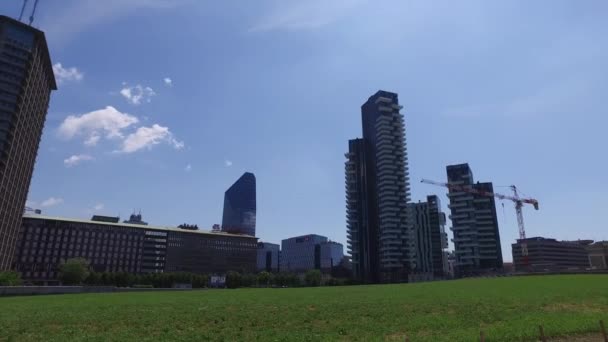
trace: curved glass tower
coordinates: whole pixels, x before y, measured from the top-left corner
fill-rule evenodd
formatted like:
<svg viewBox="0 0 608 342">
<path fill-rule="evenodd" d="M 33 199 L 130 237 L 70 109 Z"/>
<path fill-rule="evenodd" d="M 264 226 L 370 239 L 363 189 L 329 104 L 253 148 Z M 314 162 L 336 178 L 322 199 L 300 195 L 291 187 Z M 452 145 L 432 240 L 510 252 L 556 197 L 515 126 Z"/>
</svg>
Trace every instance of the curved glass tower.
<svg viewBox="0 0 608 342">
<path fill-rule="evenodd" d="M 222 225 L 222 231 L 227 233 L 240 234 L 255 236 L 256 212 L 256 179 L 254 173 L 246 172 L 225 192 Z"/>
</svg>

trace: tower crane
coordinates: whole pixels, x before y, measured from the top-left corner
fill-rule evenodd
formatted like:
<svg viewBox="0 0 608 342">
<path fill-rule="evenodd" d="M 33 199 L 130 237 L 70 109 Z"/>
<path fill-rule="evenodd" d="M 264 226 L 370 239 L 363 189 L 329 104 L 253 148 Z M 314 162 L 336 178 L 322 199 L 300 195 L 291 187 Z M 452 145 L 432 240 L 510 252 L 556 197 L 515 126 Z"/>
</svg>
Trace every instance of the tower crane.
<svg viewBox="0 0 608 342">
<path fill-rule="evenodd" d="M 531 204 L 537 211 L 539 208 L 539 204 L 536 199 L 520 197 L 516 185 L 511 185 L 510 187 L 513 192 L 512 196 L 497 193 L 474 189 L 466 185 L 453 184 L 433 181 L 432 180 L 422 179 L 421 182 L 423 183 L 446 187 L 450 190 L 459 191 L 479 195 L 481 196 L 494 197 L 504 200 L 509 200 L 514 202 L 515 206 L 519 231 L 519 236 L 522 255 L 524 259 L 524 264 L 528 264 L 528 254 L 527 243 L 525 242 L 526 236 L 522 208 L 524 204 Z"/>
</svg>

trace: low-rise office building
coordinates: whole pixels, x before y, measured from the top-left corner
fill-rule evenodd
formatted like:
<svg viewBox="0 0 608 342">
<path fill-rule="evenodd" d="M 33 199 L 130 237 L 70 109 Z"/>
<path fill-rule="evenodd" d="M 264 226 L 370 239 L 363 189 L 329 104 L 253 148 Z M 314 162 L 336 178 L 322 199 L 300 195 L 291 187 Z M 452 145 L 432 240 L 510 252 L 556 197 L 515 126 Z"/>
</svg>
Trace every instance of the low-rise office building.
<svg viewBox="0 0 608 342">
<path fill-rule="evenodd" d="M 582 270 L 589 267 L 589 261 L 586 246 L 590 241 L 558 241 L 554 239 L 539 237 L 534 237 L 523 240 L 519 238 L 516 243 L 512 245 L 513 265 L 516 271 L 549 271 L 572 270 Z M 528 256 L 522 256 L 522 241 L 527 244 Z"/>
<path fill-rule="evenodd" d="M 266 242 L 258 242 L 257 247 L 257 270 L 259 271 L 278 272 L 279 270 L 280 245 Z"/>
<path fill-rule="evenodd" d="M 332 266 L 338 266 L 343 257 L 343 246 L 335 242 L 329 241 L 327 237 L 313 234 L 300 236 L 282 240 L 280 269 L 283 271 L 301 273 L 313 269 L 317 269 L 327 271 L 331 270 Z"/>
<path fill-rule="evenodd" d="M 25 280 L 40 282 L 52 281 L 58 279 L 58 269 L 61 263 L 68 259 L 80 257 L 88 260 L 94 272 L 158 273 L 165 272 L 224 273 L 230 270 L 249 272 L 255 271 L 257 238 L 248 236 L 206 232 L 148 225 L 111 222 L 104 220 L 82 220 L 50 217 L 39 215 L 25 215 L 23 220 L 14 257 L 13 268 L 20 273 Z"/>
</svg>

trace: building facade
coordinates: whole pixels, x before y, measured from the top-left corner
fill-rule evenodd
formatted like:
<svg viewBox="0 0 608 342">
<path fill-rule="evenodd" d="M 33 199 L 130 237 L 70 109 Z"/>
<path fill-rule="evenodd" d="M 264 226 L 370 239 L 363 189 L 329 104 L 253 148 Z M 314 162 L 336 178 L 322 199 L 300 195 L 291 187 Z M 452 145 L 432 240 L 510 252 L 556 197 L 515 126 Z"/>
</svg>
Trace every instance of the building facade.
<svg viewBox="0 0 608 342">
<path fill-rule="evenodd" d="M 519 239 L 512 246 L 513 264 L 516 271 L 549 271 L 572 270 L 583 270 L 590 267 L 588 254 L 586 249 L 587 243 L 583 243 L 576 241 L 558 241 L 554 239 L 539 237 L 533 237 L 523 240 Z M 527 243 L 528 257 L 523 257 L 521 250 L 521 244 L 524 240 Z"/>
<path fill-rule="evenodd" d="M 450 218 L 452 222 L 453 239 L 456 259 L 455 268 L 457 275 L 462 276 L 488 272 L 502 268 L 502 253 L 494 197 L 470 193 L 450 188 L 448 195 L 450 202 L 449 206 L 451 213 Z M 492 183 L 474 183 L 472 172 L 468 164 L 447 165 L 448 184 L 468 187 L 479 192 L 486 192 L 493 193 Z"/>
<path fill-rule="evenodd" d="M 242 234 L 255 236 L 256 216 L 256 179 L 254 173 L 246 172 L 225 192 L 222 225 L 222 231 L 227 233 L 236 234 Z"/>
<path fill-rule="evenodd" d="M 416 252 L 417 258 L 415 272 L 429 275 L 428 279 L 440 279 L 444 277 L 447 260 L 445 260 L 445 250 L 448 246 L 447 235 L 445 232 L 445 215 L 441 210 L 440 200 L 436 195 L 427 196 L 427 202 L 413 203 L 409 204 L 410 210 L 410 216 L 413 222 L 416 239 Z"/>
<path fill-rule="evenodd" d="M 326 272 L 330 272 L 335 267 L 340 265 L 344 256 L 343 245 L 337 242 L 333 241 L 328 241 L 320 244 L 320 269 Z"/>
<path fill-rule="evenodd" d="M 154 226 L 48 217 L 40 215 L 25 215 L 23 220 L 14 257 L 13 268 L 20 273 L 25 280 L 37 282 L 57 281 L 59 266 L 68 259 L 80 257 L 88 260 L 93 271 L 99 272 L 159 273 L 163 272 L 224 273 L 230 270 L 242 270 L 253 271 L 255 267 L 256 238 L 246 236 L 185 230 L 180 229 Z"/>
<path fill-rule="evenodd" d="M 258 242 L 257 247 L 257 271 L 279 272 L 279 267 L 280 245 L 266 242 Z"/>
<path fill-rule="evenodd" d="M 599 241 L 592 244 L 590 244 L 586 247 L 588 254 L 589 260 L 589 264 L 592 269 L 608 269 L 608 241 Z"/>
<path fill-rule="evenodd" d="M 0 271 L 8 270 L 11 266 L 28 192 L 52 90 L 57 89 L 44 33 L 30 26 L 5 16 L 0 16 Z"/>
<path fill-rule="evenodd" d="M 397 93 L 378 91 L 361 106 L 363 134 L 363 138 L 350 141 L 346 164 L 347 229 L 349 246 L 353 264 L 353 271 L 358 280 L 365 282 L 396 282 L 407 281 L 408 275 L 415 267 L 415 238 L 408 216 L 407 203 L 410 197 L 409 176 L 405 138 L 405 128 Z"/>
</svg>

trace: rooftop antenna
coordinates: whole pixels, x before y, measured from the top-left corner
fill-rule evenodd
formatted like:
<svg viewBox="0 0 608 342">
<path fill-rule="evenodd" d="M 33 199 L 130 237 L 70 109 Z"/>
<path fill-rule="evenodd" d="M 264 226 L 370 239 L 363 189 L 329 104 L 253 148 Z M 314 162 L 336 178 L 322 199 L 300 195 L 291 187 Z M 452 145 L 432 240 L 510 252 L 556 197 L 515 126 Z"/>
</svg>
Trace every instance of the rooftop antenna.
<svg viewBox="0 0 608 342">
<path fill-rule="evenodd" d="M 21 21 L 24 13 L 24 11 L 26 7 L 28 0 L 24 0 L 23 3 L 22 7 L 19 17 L 19 19 L 17 20 Z"/>
<path fill-rule="evenodd" d="M 37 6 L 39 0 L 35 0 L 32 12 L 30 17 L 29 18 L 29 25 L 31 26 L 34 20 L 34 16 Z"/>
</svg>

